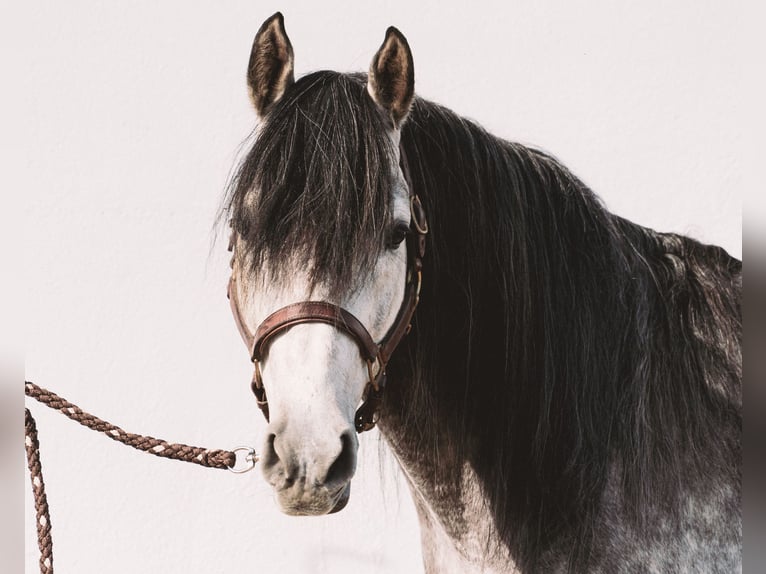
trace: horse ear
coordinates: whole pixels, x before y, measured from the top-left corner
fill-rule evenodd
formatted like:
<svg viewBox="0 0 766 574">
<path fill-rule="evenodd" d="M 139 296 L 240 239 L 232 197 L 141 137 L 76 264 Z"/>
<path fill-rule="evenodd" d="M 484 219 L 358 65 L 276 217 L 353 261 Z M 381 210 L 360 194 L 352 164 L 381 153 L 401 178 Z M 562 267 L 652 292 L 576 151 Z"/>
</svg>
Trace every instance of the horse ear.
<svg viewBox="0 0 766 574">
<path fill-rule="evenodd" d="M 382 45 L 372 60 L 368 77 L 367 90 L 371 97 L 390 119 L 395 127 L 399 127 L 406 117 L 410 109 L 414 96 L 414 70 L 412 54 L 407 41 L 401 32 L 394 27 L 389 27 Z"/>
<path fill-rule="evenodd" d="M 248 67 L 247 80 L 251 99 L 257 113 L 260 117 L 264 117 L 271 107 L 275 103 L 281 98 L 285 91 L 294 81 L 294 58 L 292 45 L 285 31 L 283 14 L 277 12 L 263 23 L 256 35 L 253 44 Z"/>
</svg>

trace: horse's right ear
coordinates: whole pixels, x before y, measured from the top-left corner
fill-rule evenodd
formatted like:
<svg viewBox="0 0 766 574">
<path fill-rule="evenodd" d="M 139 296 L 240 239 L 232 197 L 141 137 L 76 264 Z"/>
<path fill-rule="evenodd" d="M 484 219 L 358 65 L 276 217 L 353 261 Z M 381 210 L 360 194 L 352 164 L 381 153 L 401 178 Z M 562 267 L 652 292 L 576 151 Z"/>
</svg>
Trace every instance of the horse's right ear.
<svg viewBox="0 0 766 574">
<path fill-rule="evenodd" d="M 368 76 L 367 90 L 370 95 L 390 120 L 394 127 L 399 127 L 409 112 L 414 96 L 414 70 L 412 54 L 406 38 L 399 30 L 392 26 L 388 28 L 383 44 L 373 58 Z"/>
<path fill-rule="evenodd" d="M 285 31 L 283 14 L 277 12 L 263 23 L 256 35 L 253 44 L 248 67 L 247 79 L 251 100 L 259 117 L 264 117 L 272 106 L 281 98 L 285 91 L 294 81 L 294 58 L 292 45 Z"/>
</svg>

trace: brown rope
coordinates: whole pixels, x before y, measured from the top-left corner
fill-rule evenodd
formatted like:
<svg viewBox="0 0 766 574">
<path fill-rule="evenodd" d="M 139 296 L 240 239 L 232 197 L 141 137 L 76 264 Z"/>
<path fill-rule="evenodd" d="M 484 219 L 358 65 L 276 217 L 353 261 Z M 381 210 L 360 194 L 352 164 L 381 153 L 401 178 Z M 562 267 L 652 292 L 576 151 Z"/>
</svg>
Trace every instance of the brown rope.
<svg viewBox="0 0 766 574">
<path fill-rule="evenodd" d="M 27 381 L 25 385 L 25 394 L 43 404 L 62 413 L 71 419 L 89 428 L 102 433 L 114 440 L 156 456 L 189 462 L 207 467 L 232 470 L 242 473 L 246 470 L 233 470 L 237 460 L 235 452 L 223 450 L 212 450 L 164 441 L 156 438 L 126 432 L 118 427 L 86 412 L 52 392 Z M 30 473 L 35 504 L 38 545 L 41 553 L 39 562 L 41 574 L 53 574 L 52 542 L 50 518 L 39 453 L 39 445 L 35 421 L 29 410 L 25 408 L 25 441 L 27 460 Z M 249 454 L 246 460 L 252 467 L 258 459 L 253 450 L 243 447 L 235 450 L 248 450 Z"/>
<path fill-rule="evenodd" d="M 25 443 L 27 460 L 33 490 L 36 513 L 36 523 L 40 553 L 39 561 L 41 574 L 53 574 L 53 564 L 51 526 L 48 506 L 39 454 L 39 446 L 35 421 L 29 410 L 25 408 Z"/>
<path fill-rule="evenodd" d="M 181 444 L 171 443 L 151 437 L 127 432 L 118 427 L 84 411 L 52 392 L 42 388 L 30 382 L 25 382 L 25 389 L 26 395 L 53 409 L 57 410 L 71 419 L 114 440 L 156 456 L 189 462 L 212 468 L 231 469 L 237 460 L 234 452 L 223 450 L 213 450 Z"/>
</svg>

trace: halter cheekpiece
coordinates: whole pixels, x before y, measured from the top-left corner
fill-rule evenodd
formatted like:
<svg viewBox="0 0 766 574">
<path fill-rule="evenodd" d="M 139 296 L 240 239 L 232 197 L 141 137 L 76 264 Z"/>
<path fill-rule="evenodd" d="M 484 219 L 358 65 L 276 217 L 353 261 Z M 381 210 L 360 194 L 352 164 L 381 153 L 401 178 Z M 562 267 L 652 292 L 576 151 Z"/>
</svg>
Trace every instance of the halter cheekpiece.
<svg viewBox="0 0 766 574">
<path fill-rule="evenodd" d="M 419 300 L 422 276 L 422 260 L 424 256 L 428 225 L 425 212 L 418 196 L 414 193 L 404 149 L 400 145 L 400 165 L 409 190 L 411 218 L 407 244 L 408 266 L 404 298 L 394 323 L 380 342 L 376 343 L 362 323 L 353 314 L 334 304 L 324 301 L 304 301 L 291 304 L 277 310 L 264 319 L 253 335 L 243 320 L 237 299 L 236 282 L 236 267 L 232 258 L 232 275 L 229 281 L 227 294 L 238 330 L 249 351 L 254 367 L 251 387 L 259 406 L 268 422 L 269 412 L 266 391 L 262 378 L 260 364 L 272 339 L 277 335 L 296 325 L 306 323 L 326 323 L 344 332 L 354 340 L 367 367 L 368 381 L 364 392 L 362 405 L 357 409 L 354 422 L 357 433 L 369 430 L 375 426 L 386 380 L 386 366 L 398 344 L 411 328 L 411 321 Z M 229 251 L 234 251 L 236 232 L 232 232 Z"/>
</svg>

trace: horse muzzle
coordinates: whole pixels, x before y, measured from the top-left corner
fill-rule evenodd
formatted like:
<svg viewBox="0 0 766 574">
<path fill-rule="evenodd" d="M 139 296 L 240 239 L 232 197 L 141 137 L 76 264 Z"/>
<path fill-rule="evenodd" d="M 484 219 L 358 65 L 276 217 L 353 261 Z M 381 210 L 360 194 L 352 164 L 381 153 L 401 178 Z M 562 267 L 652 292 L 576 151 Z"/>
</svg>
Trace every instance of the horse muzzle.
<svg viewBox="0 0 766 574">
<path fill-rule="evenodd" d="M 353 429 L 346 429 L 338 438 L 322 440 L 315 435 L 304 435 L 304 440 L 290 440 L 288 433 L 270 434 L 267 439 L 261 460 L 265 478 L 274 487 L 281 510 L 289 515 L 322 515 L 340 511 L 346 506 L 350 495 L 350 481 L 356 470 L 358 439 Z"/>
</svg>

